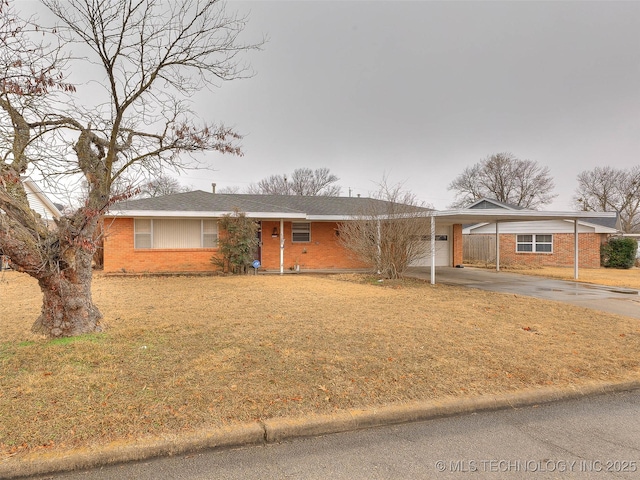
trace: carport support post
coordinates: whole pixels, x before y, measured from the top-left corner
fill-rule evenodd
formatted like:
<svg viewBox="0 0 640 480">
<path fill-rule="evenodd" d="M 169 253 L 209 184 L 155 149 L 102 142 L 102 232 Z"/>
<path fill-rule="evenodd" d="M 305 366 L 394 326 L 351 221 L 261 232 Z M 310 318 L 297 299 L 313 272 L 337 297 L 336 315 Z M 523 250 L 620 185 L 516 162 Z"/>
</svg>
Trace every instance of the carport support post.
<svg viewBox="0 0 640 480">
<path fill-rule="evenodd" d="M 430 219 L 430 240 L 431 258 L 430 281 L 432 285 L 436 283 L 435 280 L 436 261 L 435 240 L 435 233 L 436 229 L 435 220 L 435 216 L 432 215 Z"/>
<path fill-rule="evenodd" d="M 496 221 L 496 270 L 499 271 L 500 269 L 500 250 L 499 231 L 499 223 L 500 222 Z"/>
<path fill-rule="evenodd" d="M 578 224 L 578 220 L 576 217 L 574 220 L 574 279 L 578 280 L 579 273 L 579 269 L 578 265 L 579 255 L 578 253 L 579 249 Z"/>
<path fill-rule="evenodd" d="M 280 274 L 283 275 L 284 273 L 284 222 L 282 218 L 280 221 Z"/>
<path fill-rule="evenodd" d="M 377 250 L 377 271 L 378 275 L 380 275 L 382 270 L 381 260 L 382 256 L 381 247 L 381 222 L 379 218 L 377 221 L 376 229 L 377 228 L 376 232 L 377 236 L 376 238 Z"/>
</svg>

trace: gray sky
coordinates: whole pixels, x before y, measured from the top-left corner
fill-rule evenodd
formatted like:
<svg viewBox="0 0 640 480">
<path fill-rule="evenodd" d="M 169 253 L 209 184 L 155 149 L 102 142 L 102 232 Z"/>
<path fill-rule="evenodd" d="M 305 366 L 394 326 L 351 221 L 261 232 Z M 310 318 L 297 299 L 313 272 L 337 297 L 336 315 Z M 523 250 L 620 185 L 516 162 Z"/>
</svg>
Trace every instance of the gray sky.
<svg viewBox="0 0 640 480">
<path fill-rule="evenodd" d="M 246 54 L 256 74 L 253 78 L 225 83 L 214 91 L 203 91 L 194 99 L 201 119 L 223 123 L 246 135 L 242 143 L 245 155 L 239 158 L 212 153 L 203 157 L 214 171 L 192 171 L 180 176 L 181 183 L 209 192 L 214 181 L 219 188 L 237 186 L 243 189 L 269 175 L 288 173 L 299 167 L 327 167 L 339 177 L 343 195 L 370 195 L 386 174 L 391 184 L 401 183 L 421 200 L 445 210 L 455 199 L 448 185 L 463 169 L 494 153 L 507 152 L 549 167 L 559 196 L 547 209 L 570 210 L 578 173 L 603 165 L 625 168 L 640 164 L 640 2 L 537 2 L 327 1 L 231 1 L 227 8 L 251 15 L 243 40 L 257 43 L 265 34 L 270 39 L 262 51 Z M 19 6 L 37 8 L 37 2 L 18 1 Z"/>
<path fill-rule="evenodd" d="M 244 158 L 209 156 L 214 172 L 198 172 L 181 177 L 182 182 L 208 191 L 213 180 L 221 187 L 247 185 L 273 173 L 288 173 L 299 167 L 327 167 L 340 178 L 343 194 L 370 194 L 386 173 L 393 184 L 401 182 L 420 199 L 444 210 L 455 197 L 446 187 L 462 170 L 490 154 L 507 151 L 549 167 L 556 184 L 557 200 L 547 208 L 569 210 L 578 172 L 600 165 L 628 168 L 640 162 L 640 2 L 568 2 L 285 1 L 233 2 L 228 6 L 251 15 L 245 38 L 254 42 L 264 33 L 270 38 L 263 51 L 248 56 L 257 75 L 249 80 L 226 83 L 213 93 L 206 92 L 198 100 L 202 117 L 223 122 L 244 134 Z"/>
</svg>

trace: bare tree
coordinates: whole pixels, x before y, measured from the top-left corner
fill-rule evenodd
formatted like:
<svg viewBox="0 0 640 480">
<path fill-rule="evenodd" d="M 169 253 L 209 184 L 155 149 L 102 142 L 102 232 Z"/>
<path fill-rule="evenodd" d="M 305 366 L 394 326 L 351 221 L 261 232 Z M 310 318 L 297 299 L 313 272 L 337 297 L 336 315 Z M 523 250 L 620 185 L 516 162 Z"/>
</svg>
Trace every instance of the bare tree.
<svg viewBox="0 0 640 480">
<path fill-rule="evenodd" d="M 241 190 L 239 186 L 235 185 L 223 187 L 216 189 L 216 193 L 225 194 L 239 194 Z"/>
<path fill-rule="evenodd" d="M 592 170 L 582 172 L 577 176 L 578 184 L 574 198 L 575 207 L 585 211 L 615 211 L 619 213 L 622 230 L 626 233 L 633 233 L 640 232 L 640 165 L 627 169 L 616 169 L 612 167 L 597 167 Z"/>
<path fill-rule="evenodd" d="M 165 174 L 157 176 L 150 181 L 140 186 L 140 192 L 138 196 L 146 198 L 149 197 L 156 197 L 191 191 L 191 188 L 180 184 L 178 180 Z"/>
<path fill-rule="evenodd" d="M 257 194 L 286 195 L 321 196 L 340 196 L 341 188 L 337 185 L 333 185 L 340 179 L 335 175 L 330 173 L 329 168 L 320 168 L 313 170 L 306 168 L 300 168 L 295 170 L 291 176 L 283 175 L 273 175 L 264 179 L 260 180 L 257 184 L 253 184 L 248 187 L 248 193 Z"/>
<path fill-rule="evenodd" d="M 93 303 L 91 295 L 91 260 L 96 248 L 95 232 L 101 216 L 111 203 L 132 194 L 131 190 L 119 195 L 113 195 L 114 185 L 123 178 L 136 178 L 136 172 L 159 173 L 166 165 L 176 169 L 184 166 L 189 153 L 209 151 L 240 155 L 239 135 L 224 126 L 196 125 L 187 99 L 198 89 L 248 75 L 247 68 L 238 62 L 238 54 L 256 46 L 241 44 L 238 37 L 246 22 L 246 18 L 228 14 L 218 0 L 185 0 L 178 2 L 165 2 L 161 0 L 42 0 L 61 23 L 54 32 L 64 42 L 51 48 L 32 42 L 24 32 L 26 26 L 3 4 L 0 27 L 3 61 L 0 82 L 0 127 L 1 131 L 0 180 L 0 247 L 10 257 L 15 268 L 36 278 L 43 293 L 42 313 L 33 326 L 35 331 L 51 336 L 68 336 L 101 330 L 101 313 Z M 80 207 L 59 219 L 54 230 L 49 230 L 28 205 L 21 177 L 31 170 L 38 170 L 48 177 L 78 175 L 87 183 L 86 199 Z M 60 49 L 69 46 L 82 54 L 73 61 L 74 70 L 92 76 L 105 91 L 91 93 L 95 102 L 75 106 L 72 97 L 59 99 L 60 92 L 71 94 L 74 88 L 65 81 Z"/>
<path fill-rule="evenodd" d="M 349 221 L 341 223 L 339 227 L 340 243 L 377 272 L 386 278 L 395 279 L 401 277 L 412 262 L 427 255 L 430 249 L 429 239 L 431 227 L 428 208 L 411 193 L 402 190 L 402 185 L 389 186 L 385 178 L 373 199 L 363 199 L 362 212 Z"/>
<path fill-rule="evenodd" d="M 534 209 L 551 202 L 556 195 L 551 194 L 555 186 L 548 167 L 541 167 L 537 162 L 530 160 L 522 160 L 509 153 L 499 153 L 487 157 L 474 165 L 466 168 L 449 186 L 449 190 L 454 190 L 456 194 L 456 201 L 451 207 L 458 208 L 463 207 L 481 198 L 486 197 L 525 208 Z"/>
</svg>

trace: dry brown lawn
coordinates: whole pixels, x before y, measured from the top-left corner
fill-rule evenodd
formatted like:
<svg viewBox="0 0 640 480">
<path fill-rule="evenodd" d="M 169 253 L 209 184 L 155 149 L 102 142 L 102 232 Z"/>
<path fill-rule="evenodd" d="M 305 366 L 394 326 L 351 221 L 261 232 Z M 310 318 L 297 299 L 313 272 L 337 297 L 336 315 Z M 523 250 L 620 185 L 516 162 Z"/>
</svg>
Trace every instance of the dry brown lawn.
<svg viewBox="0 0 640 480">
<path fill-rule="evenodd" d="M 94 277 L 94 299 L 103 312 L 109 328 L 102 334 L 59 340 L 47 340 L 28 333 L 41 305 L 37 284 L 23 273 L 7 272 L 0 275 L 0 459 L 44 450 L 59 451 L 162 435 L 266 418 L 332 412 L 414 400 L 508 392 L 543 386 L 583 385 L 601 381 L 640 379 L 640 323 L 636 320 L 536 299 L 442 285 L 433 286 L 417 280 L 377 283 L 375 279 L 354 275 L 315 276 L 159 277 Z"/>
<path fill-rule="evenodd" d="M 579 268 L 579 282 L 630 288 L 640 289 L 640 268 L 635 267 L 630 269 L 619 269 L 601 268 L 595 269 Z M 512 271 L 519 273 L 568 280 L 574 280 L 574 271 L 573 267 L 544 267 L 533 269 L 518 269 Z M 503 269 L 509 271 L 509 266 Z"/>
</svg>

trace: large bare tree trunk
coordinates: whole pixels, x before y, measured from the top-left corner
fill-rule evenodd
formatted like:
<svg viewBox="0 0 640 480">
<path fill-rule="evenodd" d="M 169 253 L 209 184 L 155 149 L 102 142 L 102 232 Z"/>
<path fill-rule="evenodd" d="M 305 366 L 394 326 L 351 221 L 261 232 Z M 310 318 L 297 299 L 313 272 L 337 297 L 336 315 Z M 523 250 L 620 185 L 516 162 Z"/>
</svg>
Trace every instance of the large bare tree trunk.
<svg viewBox="0 0 640 480">
<path fill-rule="evenodd" d="M 42 312 L 33 325 L 32 330 L 50 337 L 68 337 L 85 333 L 102 332 L 100 321 L 103 316 L 93 302 L 91 291 L 93 249 L 89 249 L 75 246 L 66 246 L 62 251 L 61 258 L 58 264 L 61 268 L 37 276 L 42 294 Z"/>
<path fill-rule="evenodd" d="M 64 337 L 77 335 L 85 333 L 93 333 L 103 331 L 100 322 L 102 315 L 93 302 L 91 292 L 92 270 L 90 253 L 79 249 L 75 252 L 76 264 L 74 268 L 69 267 L 63 271 L 50 274 L 38 280 L 43 296 L 43 301 L 41 314 L 32 327 L 32 331 L 52 337 Z"/>
</svg>

